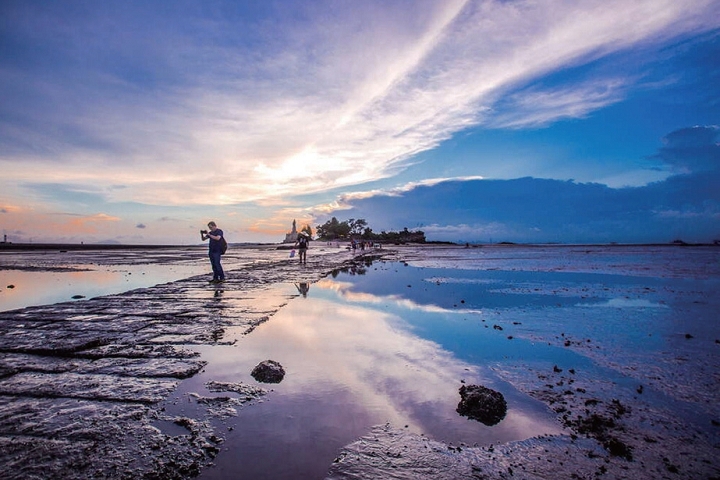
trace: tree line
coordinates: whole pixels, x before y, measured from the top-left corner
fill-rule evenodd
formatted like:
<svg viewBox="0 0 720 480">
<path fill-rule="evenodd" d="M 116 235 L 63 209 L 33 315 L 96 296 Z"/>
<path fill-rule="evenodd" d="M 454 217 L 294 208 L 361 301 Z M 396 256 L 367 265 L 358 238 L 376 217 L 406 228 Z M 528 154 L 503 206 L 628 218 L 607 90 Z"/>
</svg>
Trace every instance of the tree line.
<svg viewBox="0 0 720 480">
<path fill-rule="evenodd" d="M 375 233 L 365 219 L 351 219 L 344 221 L 338 221 L 336 217 L 332 217 L 332 219 L 316 227 L 316 231 L 317 239 L 322 241 L 347 240 L 354 238 L 359 240 L 376 241 L 380 242 L 401 244 L 410 242 L 415 243 L 425 243 L 426 241 L 424 232 L 419 230 L 410 232 L 406 226 L 400 233 L 395 231 Z"/>
</svg>

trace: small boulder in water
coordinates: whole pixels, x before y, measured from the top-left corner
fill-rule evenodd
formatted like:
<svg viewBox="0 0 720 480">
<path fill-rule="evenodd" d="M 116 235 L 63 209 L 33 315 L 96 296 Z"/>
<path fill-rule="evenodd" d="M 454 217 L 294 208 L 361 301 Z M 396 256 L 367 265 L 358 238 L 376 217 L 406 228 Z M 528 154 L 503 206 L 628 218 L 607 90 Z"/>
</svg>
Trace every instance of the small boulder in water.
<svg viewBox="0 0 720 480">
<path fill-rule="evenodd" d="M 272 360 L 267 360 L 262 362 L 261 362 L 252 370 L 251 375 L 256 381 L 264 383 L 279 383 L 284 379 L 285 372 L 280 363 Z"/>
<path fill-rule="evenodd" d="M 485 387 L 476 385 L 462 385 L 459 391 L 461 399 L 456 410 L 460 415 L 479 421 L 484 424 L 490 426 L 496 425 L 505 417 L 507 410 L 507 403 L 501 393 Z"/>
</svg>

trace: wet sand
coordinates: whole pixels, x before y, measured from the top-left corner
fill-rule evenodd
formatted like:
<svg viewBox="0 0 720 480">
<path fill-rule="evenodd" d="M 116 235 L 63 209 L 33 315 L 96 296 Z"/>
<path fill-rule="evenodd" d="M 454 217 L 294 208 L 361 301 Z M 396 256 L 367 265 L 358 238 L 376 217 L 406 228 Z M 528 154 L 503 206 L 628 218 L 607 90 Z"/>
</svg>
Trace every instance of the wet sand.
<svg viewBox="0 0 720 480">
<path fill-rule="evenodd" d="M 495 376 L 546 407 L 557 426 L 552 434 L 486 445 L 438 440 L 394 422 L 378 425 L 345 445 L 327 465 L 328 478 L 714 478 L 720 477 L 719 395 L 717 251 L 709 250 L 698 264 L 675 258 L 681 250 L 609 250 L 540 254 L 527 249 L 485 250 L 474 267 L 472 255 L 460 248 L 400 247 L 353 259 L 345 251 L 310 257 L 307 267 L 283 259 L 239 267 L 221 287 L 209 286 L 205 275 L 116 295 L 0 313 L 0 477 L 11 478 L 212 478 L 213 464 L 222 464 L 229 455 L 234 433 L 216 420 L 234 416 L 240 432 L 245 410 L 280 396 L 271 386 L 219 377 L 198 352 L 236 343 L 272 319 L 300 294 L 287 279 L 315 284 L 336 269 L 367 273 L 367 284 L 357 281 L 346 293 L 365 298 L 402 298 L 404 302 L 448 310 L 465 308 L 491 344 L 511 360 L 469 357 L 470 363 L 488 363 Z M 476 281 L 432 270 L 456 262 L 456 268 L 482 268 L 488 287 L 476 301 L 462 296 L 462 286 Z M 513 355 L 523 341 L 528 349 L 543 345 L 568 354 L 560 357 Z M 202 377 L 205 392 L 180 395 L 184 385 Z M 403 263 L 420 276 L 397 271 Z M 563 256 L 587 254 L 579 263 Z M 419 287 L 445 289 L 425 295 Z M 646 279 L 626 282 L 616 275 Z M 589 274 L 595 283 L 571 275 Z M 381 263 L 393 266 L 383 274 Z"/>
</svg>

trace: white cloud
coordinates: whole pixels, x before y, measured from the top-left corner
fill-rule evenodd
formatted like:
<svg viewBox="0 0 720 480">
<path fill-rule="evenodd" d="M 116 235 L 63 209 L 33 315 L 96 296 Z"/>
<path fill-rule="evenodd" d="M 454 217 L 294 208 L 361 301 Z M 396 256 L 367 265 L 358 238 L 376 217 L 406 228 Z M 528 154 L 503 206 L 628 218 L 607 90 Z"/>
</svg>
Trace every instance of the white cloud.
<svg viewBox="0 0 720 480">
<path fill-rule="evenodd" d="M 622 79 L 602 79 L 579 85 L 573 85 L 567 88 L 560 88 L 541 91 L 535 88 L 531 88 L 512 95 L 508 100 L 510 108 L 489 121 L 492 126 L 503 128 L 515 128 L 540 127 L 563 118 L 581 118 L 594 111 L 623 99 L 625 90 L 629 81 Z"/>
<path fill-rule="evenodd" d="M 352 4 L 352 8 L 308 8 L 308 21 L 277 25 L 278 19 L 236 27 L 218 18 L 192 25 L 197 35 L 183 35 L 189 29 L 164 23 L 155 36 L 149 28 L 126 47 L 126 38 L 113 38 L 109 48 L 121 58 L 111 67 L 96 58 L 109 34 L 68 29 L 64 34 L 75 35 L 72 54 L 82 56 L 82 40 L 88 40 L 89 68 L 45 76 L 26 85 L 47 100 L 47 109 L 33 111 L 42 128 L 11 125 L 26 145 L 43 145 L 43 149 L 15 149 L 0 157 L 5 182 L 64 182 L 95 184 L 111 181 L 128 187 L 104 192 L 108 200 L 164 204 L 227 204 L 262 201 L 356 185 L 394 175 L 415 154 L 433 148 L 457 132 L 485 121 L 513 127 L 543 124 L 571 116 L 581 116 L 621 98 L 629 80 L 621 77 L 552 91 L 526 90 L 513 95 L 515 110 L 506 114 L 489 110 L 500 98 L 538 76 L 636 45 L 719 26 L 716 2 L 696 0 L 690 5 L 668 0 L 648 0 L 635 2 L 590 0 L 579 2 L 453 2 Z M 131 81 L 123 68 L 145 70 L 158 84 Z M 10 83 L 19 81 L 7 67 L 0 78 Z M 50 36 L 34 40 L 52 43 Z"/>
<path fill-rule="evenodd" d="M 422 186 L 430 187 L 442 183 L 452 181 L 463 181 L 480 180 L 485 177 L 480 176 L 466 176 L 462 177 L 442 178 L 431 178 L 413 182 L 409 182 L 394 188 L 381 190 L 377 189 L 373 190 L 350 192 L 341 196 L 341 203 L 345 203 L 357 200 L 379 196 L 398 196 Z"/>
</svg>

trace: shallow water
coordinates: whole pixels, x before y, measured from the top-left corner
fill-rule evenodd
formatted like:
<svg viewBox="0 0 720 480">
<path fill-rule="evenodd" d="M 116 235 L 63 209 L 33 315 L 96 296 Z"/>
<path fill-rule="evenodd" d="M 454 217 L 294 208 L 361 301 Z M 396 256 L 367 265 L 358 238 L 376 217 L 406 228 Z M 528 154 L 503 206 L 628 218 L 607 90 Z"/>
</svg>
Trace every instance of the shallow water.
<svg viewBox="0 0 720 480">
<path fill-rule="evenodd" d="M 367 434 L 371 426 L 386 423 L 455 445 L 484 445 L 504 443 L 563 431 L 554 413 L 505 381 L 517 367 L 577 372 L 577 379 L 599 379 L 633 395 L 638 385 L 645 385 L 643 400 L 656 408 L 669 410 L 712 436 L 711 420 L 717 415 L 717 392 L 706 376 L 717 370 L 712 341 L 720 335 L 717 313 L 718 278 L 711 274 L 716 256 L 686 259 L 656 276 L 642 266 L 649 259 L 633 254 L 610 266 L 586 265 L 583 258 L 565 258 L 563 267 L 546 269 L 538 264 L 554 262 L 533 251 L 534 266 L 517 259 L 508 269 L 471 269 L 433 259 L 416 262 L 377 262 L 342 272 L 311 286 L 306 298 L 299 297 L 236 346 L 204 352 L 210 363 L 206 372 L 209 379 L 221 369 L 224 380 L 254 383 L 249 373 L 256 363 L 269 358 L 281 362 L 289 373 L 263 403 L 240 411 L 238 417 L 226 420 L 229 431 L 223 452 L 200 478 L 321 478 L 337 453 L 337 448 Z M 481 384 L 500 391 L 509 402 L 508 416 L 496 426 L 489 427 L 457 415 L 458 389 L 462 382 Z M 689 353 L 693 351 L 695 364 L 659 366 Z M 186 384 L 187 391 L 202 391 L 202 375 Z M 699 340 L 688 345 L 684 332 L 692 332 Z"/>
<path fill-rule="evenodd" d="M 225 441 L 213 467 L 202 471 L 201 478 L 323 478 L 341 448 L 368 433 L 372 426 L 385 423 L 455 445 L 490 445 L 563 431 L 554 412 L 528 395 L 557 369 L 566 378 L 606 383 L 625 398 L 637 397 L 637 387 L 645 387 L 641 399 L 653 408 L 667 410 L 699 431 L 720 439 L 711 421 L 720 418 L 717 373 L 720 367 L 716 353 L 720 337 L 720 263 L 717 249 L 639 248 L 514 247 L 479 249 L 445 248 L 405 250 L 402 255 L 406 262 L 378 261 L 342 271 L 309 286 L 304 297 L 297 284 L 271 284 L 252 301 L 262 310 L 262 302 L 298 296 L 250 334 L 227 330 L 223 341 L 236 341 L 234 345 L 192 346 L 209 363 L 201 373 L 183 382 L 165 406 L 169 415 L 196 416 L 196 396 L 217 396 L 204 387 L 209 380 L 260 385 L 249 375 L 254 366 L 267 358 L 281 362 L 288 374 L 279 385 L 263 385 L 270 390 L 259 403 L 252 403 L 214 419 Z M 16 280 L 34 272 L 46 279 L 57 275 L 73 287 L 66 289 L 36 279 L 17 281 L 17 290 L 33 301 L 52 303 L 37 296 L 38 290 L 59 292 L 64 302 L 73 294 L 101 295 L 209 273 L 205 249 L 187 249 L 161 255 L 104 253 L 93 256 L 4 258 L 0 263 Z M 461 382 L 482 384 L 502 392 L 510 405 L 506 419 L 491 428 L 456 414 Z M 288 251 L 249 249 L 238 251 L 224 261 L 227 270 L 288 256 Z M 227 291 L 212 300 L 232 306 L 234 292 Z M 187 434 L 185 429 L 157 424 L 167 435 Z M 90 268 L 82 271 L 51 271 L 52 267 Z M 3 284 L 0 301 L 9 298 Z"/>
<path fill-rule="evenodd" d="M 346 295 L 351 275 L 341 274 L 312 285 L 306 297 L 297 298 L 248 336 L 240 337 L 236 345 L 204 348 L 202 358 L 210 362 L 204 372 L 183 384 L 176 397 L 181 408 L 192 409 L 192 403 L 181 400 L 191 392 L 209 396 L 203 385 L 208 379 L 256 384 L 250 375 L 252 368 L 262 360 L 271 359 L 281 362 L 287 373 L 281 384 L 265 386 L 273 389 L 262 403 L 241 409 L 237 417 L 224 420 L 223 426 L 227 433 L 223 451 L 215 460 L 216 466 L 202 473 L 201 478 L 270 478 L 275 479 L 322 478 L 342 446 L 367 433 L 373 425 L 390 423 L 429 437 L 458 445 L 485 445 L 523 439 L 542 434 L 560 433 L 561 429 L 544 405 L 520 393 L 497 377 L 485 362 L 468 363 L 437 343 L 417 334 L 408 318 L 418 313 L 399 299 L 383 299 L 381 306 L 368 297 L 358 298 Z M 499 425 L 490 427 L 458 415 L 455 410 L 460 400 L 458 390 L 463 383 L 487 385 L 503 392 L 509 405 L 508 414 Z M 449 325 L 468 315 L 442 311 L 423 313 L 424 321 Z M 285 286 L 291 294 L 294 286 Z"/>
<path fill-rule="evenodd" d="M 0 312 L 32 306 L 52 304 L 126 292 L 138 288 L 143 288 L 204 274 L 211 275 L 206 246 L 200 246 L 146 251 L 135 250 L 43 251 L 0 251 Z M 290 253 L 286 250 L 279 250 L 274 246 L 232 246 L 223 257 L 223 267 L 228 272 L 254 264 L 288 258 Z M 311 255 L 323 255 L 337 252 L 337 248 L 318 245 L 311 249 Z"/>
</svg>

